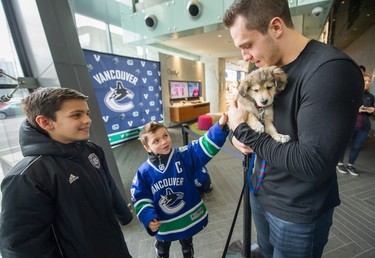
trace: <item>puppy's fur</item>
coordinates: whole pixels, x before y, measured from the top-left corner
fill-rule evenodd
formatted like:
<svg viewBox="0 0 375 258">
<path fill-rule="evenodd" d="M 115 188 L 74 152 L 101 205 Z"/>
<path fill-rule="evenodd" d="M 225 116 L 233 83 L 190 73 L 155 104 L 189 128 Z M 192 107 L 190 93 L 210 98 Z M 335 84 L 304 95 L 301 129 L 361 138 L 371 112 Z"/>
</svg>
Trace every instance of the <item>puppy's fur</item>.
<svg viewBox="0 0 375 258">
<path fill-rule="evenodd" d="M 271 66 L 258 69 L 245 76 L 238 87 L 238 101 L 245 109 L 249 114 L 247 121 L 248 125 L 255 131 L 260 133 L 265 132 L 269 134 L 275 140 L 283 143 L 289 141 L 290 137 L 287 135 L 283 135 L 278 133 L 273 123 L 273 102 L 276 95 L 284 89 L 287 82 L 287 74 L 282 69 L 275 66 Z"/>
</svg>

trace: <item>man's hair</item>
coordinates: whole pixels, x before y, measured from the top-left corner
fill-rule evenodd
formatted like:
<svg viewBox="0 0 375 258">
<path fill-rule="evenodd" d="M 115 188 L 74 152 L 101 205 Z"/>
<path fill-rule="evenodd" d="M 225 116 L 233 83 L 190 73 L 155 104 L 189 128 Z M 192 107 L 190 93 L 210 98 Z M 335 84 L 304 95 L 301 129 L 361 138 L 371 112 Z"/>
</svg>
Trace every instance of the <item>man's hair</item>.
<svg viewBox="0 0 375 258">
<path fill-rule="evenodd" d="M 39 88 L 28 96 L 22 100 L 22 108 L 23 112 L 27 118 L 28 122 L 34 127 L 42 131 L 44 131 L 36 122 L 36 116 L 42 115 L 49 119 L 56 120 L 56 112 L 60 110 L 63 104 L 66 100 L 77 99 L 87 100 L 89 97 L 73 89 L 65 88 Z"/>
<path fill-rule="evenodd" d="M 227 10 L 224 15 L 223 20 L 224 25 L 228 28 L 232 27 L 236 18 L 239 16 L 242 16 L 247 19 L 246 29 L 251 30 L 257 30 L 263 34 L 267 33 L 269 24 L 271 20 L 275 17 L 280 17 L 288 28 L 294 28 L 293 22 L 292 22 L 290 10 L 288 4 L 288 0 L 235 0 L 231 6 Z"/>
<path fill-rule="evenodd" d="M 363 65 L 359 65 L 359 67 L 362 71 L 364 74 L 366 71 L 366 67 Z"/>
<path fill-rule="evenodd" d="M 141 131 L 139 135 L 139 139 L 140 139 L 143 145 L 148 146 L 148 139 L 147 134 L 150 133 L 155 133 L 158 129 L 163 128 L 165 128 L 167 131 L 167 127 L 164 125 L 160 123 L 156 122 L 150 122 L 144 126 Z"/>
</svg>

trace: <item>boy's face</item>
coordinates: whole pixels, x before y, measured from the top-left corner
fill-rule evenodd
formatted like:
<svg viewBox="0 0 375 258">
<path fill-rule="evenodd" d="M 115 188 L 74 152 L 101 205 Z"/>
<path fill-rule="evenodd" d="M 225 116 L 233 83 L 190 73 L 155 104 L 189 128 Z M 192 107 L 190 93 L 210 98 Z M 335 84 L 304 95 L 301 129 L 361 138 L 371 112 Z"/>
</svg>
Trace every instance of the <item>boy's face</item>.
<svg viewBox="0 0 375 258">
<path fill-rule="evenodd" d="M 147 146 L 143 145 L 147 152 L 151 152 L 158 155 L 165 155 L 170 153 L 171 149 L 171 139 L 168 132 L 165 128 L 159 128 L 156 132 L 147 134 L 148 140 Z"/>
<path fill-rule="evenodd" d="M 89 116 L 89 110 L 88 105 L 85 100 L 77 99 L 70 100 L 66 100 L 63 104 L 60 110 L 56 112 L 56 121 L 49 120 L 49 125 L 47 129 L 46 129 L 50 137 L 56 141 L 66 144 L 71 143 L 77 141 L 87 140 L 89 137 L 89 130 L 92 122 Z"/>
</svg>

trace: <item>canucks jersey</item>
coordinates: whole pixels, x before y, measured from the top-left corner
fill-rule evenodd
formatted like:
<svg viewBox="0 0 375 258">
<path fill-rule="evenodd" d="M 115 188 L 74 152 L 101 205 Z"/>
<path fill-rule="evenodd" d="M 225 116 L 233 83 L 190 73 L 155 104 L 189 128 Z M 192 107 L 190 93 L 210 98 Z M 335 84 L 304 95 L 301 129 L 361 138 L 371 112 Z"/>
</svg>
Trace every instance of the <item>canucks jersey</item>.
<svg viewBox="0 0 375 258">
<path fill-rule="evenodd" d="M 168 158 L 162 163 L 158 165 L 153 164 L 149 159 L 142 164 L 137 171 L 131 185 L 131 195 L 137 216 L 150 235 L 156 235 L 157 239 L 172 241 L 172 240 L 185 239 L 194 235 L 204 228 L 207 224 L 208 220 L 208 214 L 205 206 L 195 185 L 196 172 L 209 162 L 219 151 L 225 142 L 227 136 L 227 132 L 221 129 L 217 122 L 205 135 L 183 147 L 177 148 L 173 148 Z M 148 224 L 155 218 L 161 222 L 158 232 L 149 231 Z"/>
</svg>

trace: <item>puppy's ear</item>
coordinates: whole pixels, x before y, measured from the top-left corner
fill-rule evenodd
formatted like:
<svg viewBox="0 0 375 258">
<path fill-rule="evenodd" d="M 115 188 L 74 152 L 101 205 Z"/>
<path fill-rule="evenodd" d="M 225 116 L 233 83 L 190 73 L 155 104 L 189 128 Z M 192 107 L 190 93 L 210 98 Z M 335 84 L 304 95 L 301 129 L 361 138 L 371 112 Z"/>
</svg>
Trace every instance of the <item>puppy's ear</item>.
<svg viewBox="0 0 375 258">
<path fill-rule="evenodd" d="M 251 79 L 249 75 L 248 75 L 242 80 L 241 81 L 237 89 L 238 89 L 238 93 L 243 97 L 247 97 L 248 96 L 248 92 L 251 84 Z"/>
<path fill-rule="evenodd" d="M 272 72 L 272 75 L 277 85 L 277 90 L 280 91 L 284 90 L 287 82 L 287 75 L 281 68 L 275 67 Z"/>
</svg>

